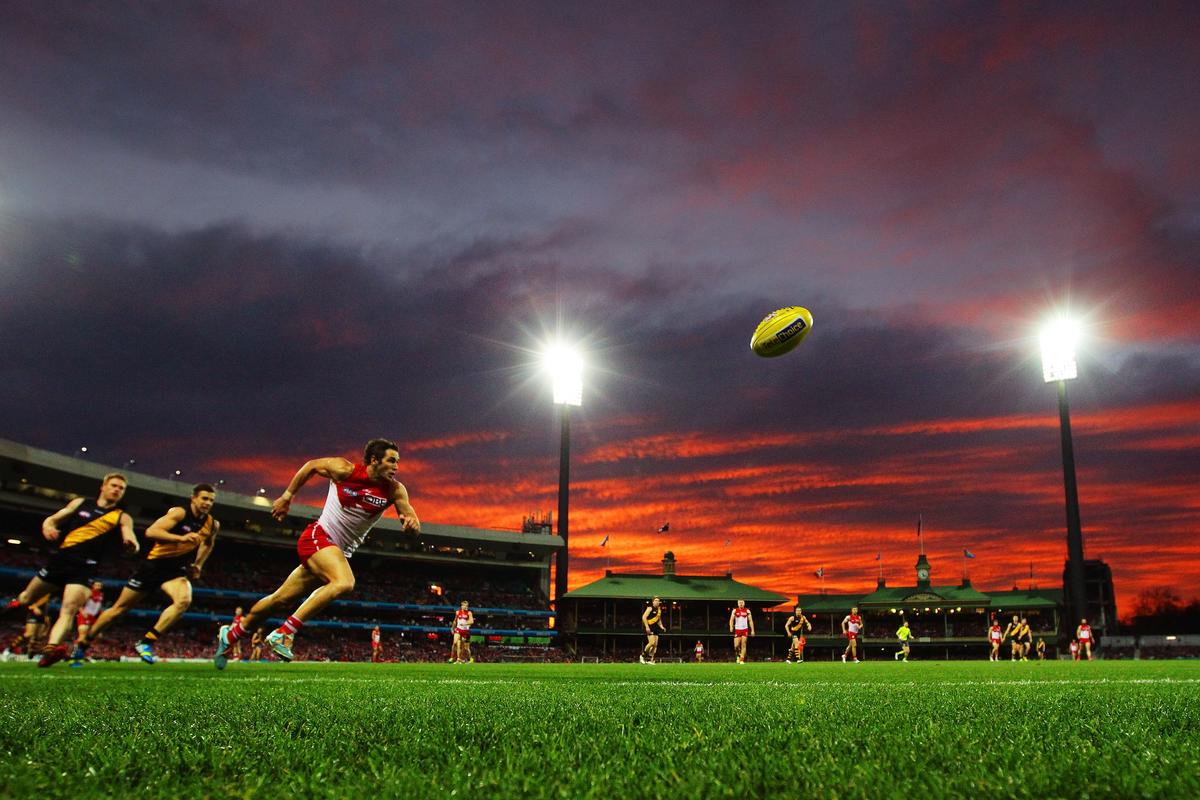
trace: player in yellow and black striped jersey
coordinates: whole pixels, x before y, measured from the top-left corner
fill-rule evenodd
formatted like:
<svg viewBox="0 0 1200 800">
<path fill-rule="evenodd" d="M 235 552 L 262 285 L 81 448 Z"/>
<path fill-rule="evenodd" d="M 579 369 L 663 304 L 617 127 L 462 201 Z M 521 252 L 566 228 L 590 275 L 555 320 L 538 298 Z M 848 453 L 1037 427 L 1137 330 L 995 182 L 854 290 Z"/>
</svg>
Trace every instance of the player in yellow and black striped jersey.
<svg viewBox="0 0 1200 800">
<path fill-rule="evenodd" d="M 81 663 L 88 648 L 106 628 L 143 600 L 147 594 L 160 588 L 173 601 L 162 612 L 157 621 L 136 645 L 135 649 L 144 662 L 152 664 L 157 660 L 153 651 L 156 641 L 177 622 L 190 605 L 192 597 L 191 580 L 199 578 L 204 564 L 211 553 L 220 525 L 211 515 L 215 499 L 215 488 L 207 483 L 194 486 L 188 505 L 172 507 L 145 531 L 150 545 L 145 557 L 122 591 L 116 602 L 98 618 L 85 638 L 80 640 L 72 657 L 73 665 Z"/>
<path fill-rule="evenodd" d="M 658 645 L 658 638 L 660 633 L 665 633 L 665 627 L 662 621 L 662 602 L 660 597 L 655 596 L 648 607 L 644 611 L 641 619 L 643 628 L 647 638 L 647 642 L 639 658 L 640 663 L 654 663 Z"/>
<path fill-rule="evenodd" d="M 95 499 L 77 498 L 43 521 L 42 532 L 45 539 L 58 546 L 49 560 L 17 598 L 7 604 L 6 609 L 26 608 L 58 590 L 62 590 L 62 602 L 58 617 L 51 630 L 39 667 L 47 667 L 66 657 L 68 648 L 63 642 L 74 627 L 76 615 L 90 596 L 90 584 L 100 561 L 107 556 L 108 545 L 112 538 L 119 535 L 127 552 L 137 553 L 138 545 L 131 516 L 124 512 L 120 505 L 127 487 L 127 478 L 119 473 L 109 473 L 103 477 L 99 497 Z"/>
</svg>

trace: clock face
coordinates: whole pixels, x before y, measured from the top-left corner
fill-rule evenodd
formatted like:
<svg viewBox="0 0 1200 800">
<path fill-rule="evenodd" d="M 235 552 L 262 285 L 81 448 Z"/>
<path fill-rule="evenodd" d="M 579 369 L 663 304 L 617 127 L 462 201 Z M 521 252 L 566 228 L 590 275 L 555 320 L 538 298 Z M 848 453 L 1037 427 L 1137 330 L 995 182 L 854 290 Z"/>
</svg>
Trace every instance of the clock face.
<svg viewBox="0 0 1200 800">
<path fill-rule="evenodd" d="M 927 579 L 929 575 L 929 571 L 926 569 L 921 569 L 917 571 L 917 573 L 919 579 L 923 580 Z"/>
</svg>

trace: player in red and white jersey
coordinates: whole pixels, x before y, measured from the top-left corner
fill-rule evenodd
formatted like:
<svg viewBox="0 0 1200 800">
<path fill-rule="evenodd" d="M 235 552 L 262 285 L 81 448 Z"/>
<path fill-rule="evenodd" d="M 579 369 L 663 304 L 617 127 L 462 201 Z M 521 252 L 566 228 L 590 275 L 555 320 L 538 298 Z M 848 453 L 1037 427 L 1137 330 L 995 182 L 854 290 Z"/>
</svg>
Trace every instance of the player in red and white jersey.
<svg viewBox="0 0 1200 800">
<path fill-rule="evenodd" d="M 104 598 L 102 581 L 94 581 L 91 586 L 91 593 L 88 600 L 84 604 L 77 617 L 77 639 L 85 639 L 92 626 L 101 612 Z"/>
<path fill-rule="evenodd" d="M 1000 649 L 1003 639 L 1003 632 L 1001 627 L 994 618 L 988 634 L 991 650 L 989 656 L 989 660 L 995 662 L 1000 662 Z"/>
<path fill-rule="evenodd" d="M 754 622 L 750 610 L 745 607 L 744 599 L 738 599 L 737 607 L 732 610 L 729 621 L 729 628 L 734 638 L 733 643 L 737 664 L 745 664 L 748 637 L 755 635 Z"/>
<path fill-rule="evenodd" d="M 694 650 L 694 658 L 697 663 L 702 663 L 704 659 L 704 646 L 701 641 L 697 641 Z"/>
<path fill-rule="evenodd" d="M 214 663 L 219 670 L 226 666 L 228 648 L 279 607 L 302 601 L 285 623 L 267 636 L 265 642 L 280 659 L 292 661 L 291 640 L 305 622 L 318 614 L 330 603 L 354 590 L 355 579 L 348 560 L 387 508 L 394 505 L 405 532 L 419 533 L 420 522 L 410 502 L 406 488 L 394 478 L 399 457 L 396 443 L 385 439 L 372 439 L 364 448 L 363 463 L 357 465 L 341 457 L 321 458 L 305 462 L 273 506 L 272 515 L 281 522 L 286 518 L 292 498 L 314 475 L 329 478 L 330 488 L 324 508 L 318 520 L 308 526 L 299 539 L 297 548 L 300 564 L 275 592 L 257 601 L 242 621 L 220 628 Z"/>
<path fill-rule="evenodd" d="M 858 663 L 859 659 L 857 655 L 857 640 L 864 630 L 864 624 L 857 607 L 853 607 L 850 613 L 842 620 L 842 631 L 848 640 L 848 644 L 842 655 L 842 659 L 844 663 L 850 655 L 854 663 Z"/>
<path fill-rule="evenodd" d="M 235 640 L 230 647 L 228 657 L 240 662 L 243 658 L 240 640 Z M 235 608 L 232 625 L 235 626 L 241 626 L 244 619 L 244 615 L 243 608 L 239 606 Z"/>
<path fill-rule="evenodd" d="M 1077 628 L 1076 637 L 1079 643 L 1081 651 L 1085 652 L 1088 660 L 1093 660 L 1092 648 L 1094 639 L 1092 630 L 1086 619 L 1081 619 L 1081 625 Z"/>
<path fill-rule="evenodd" d="M 1071 640 L 1069 647 L 1072 661 L 1079 661 L 1079 642 L 1076 640 Z"/>
<path fill-rule="evenodd" d="M 377 624 L 372 630 L 371 635 L 372 663 L 380 663 L 382 659 L 381 628 Z"/>
<path fill-rule="evenodd" d="M 452 648 L 449 663 L 474 663 L 470 651 L 470 629 L 474 623 L 473 613 L 469 609 L 469 603 L 466 599 L 460 602 L 460 608 L 455 614 L 451 629 L 452 637 Z"/>
</svg>

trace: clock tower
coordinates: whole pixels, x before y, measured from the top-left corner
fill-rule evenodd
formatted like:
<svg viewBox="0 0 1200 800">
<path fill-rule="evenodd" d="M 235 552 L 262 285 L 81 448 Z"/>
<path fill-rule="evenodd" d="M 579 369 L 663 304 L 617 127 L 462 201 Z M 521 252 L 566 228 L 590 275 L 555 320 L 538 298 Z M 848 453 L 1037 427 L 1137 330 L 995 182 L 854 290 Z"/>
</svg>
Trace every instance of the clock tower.
<svg viewBox="0 0 1200 800">
<path fill-rule="evenodd" d="M 923 551 L 917 560 L 916 565 L 917 589 L 929 589 L 931 585 L 930 576 L 930 565 Z"/>
<path fill-rule="evenodd" d="M 923 521 L 919 515 L 918 523 L 919 557 L 916 564 L 917 590 L 929 590 L 931 584 L 930 579 L 930 565 L 925 554 L 923 536 Z"/>
</svg>

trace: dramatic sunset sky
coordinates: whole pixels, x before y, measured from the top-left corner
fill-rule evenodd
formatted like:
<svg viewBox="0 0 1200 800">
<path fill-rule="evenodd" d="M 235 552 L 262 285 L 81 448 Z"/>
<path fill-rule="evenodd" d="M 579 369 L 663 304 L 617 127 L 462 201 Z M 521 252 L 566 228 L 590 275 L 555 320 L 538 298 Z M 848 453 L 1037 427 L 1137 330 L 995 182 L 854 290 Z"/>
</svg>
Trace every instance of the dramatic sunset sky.
<svg viewBox="0 0 1200 800">
<path fill-rule="evenodd" d="M 968 547 L 974 584 L 988 590 L 1020 584 L 1061 585 L 1065 522 L 1055 387 L 1042 382 L 1036 330 L 1054 310 L 1067 308 L 1085 322 L 1079 377 L 1070 387 L 1086 554 L 1111 563 L 1124 615 L 1137 591 L 1166 584 L 1186 598 L 1200 594 L 1200 11 L 1198 3 L 272 3 L 61 4 L 5 2 L 0 38 L 0 436 L 66 453 L 85 443 L 95 460 L 193 480 L 224 478 L 237 490 L 279 489 L 306 457 L 354 453 L 376 434 L 401 441 L 403 478 L 424 521 L 514 529 L 525 513 L 556 507 L 559 425 L 534 351 L 558 328 L 588 349 L 584 405 L 573 418 L 572 586 L 613 570 L 652 570 L 673 549 L 684 573 L 722 572 L 785 593 L 816 591 L 822 565 L 828 589 L 872 589 L 878 561 L 893 584 L 913 580 L 917 515 L 923 515 L 935 582 L 957 582 Z M 748 350 L 749 334 L 767 311 L 794 303 L 813 310 L 813 333 L 787 358 L 759 359 Z"/>
</svg>

